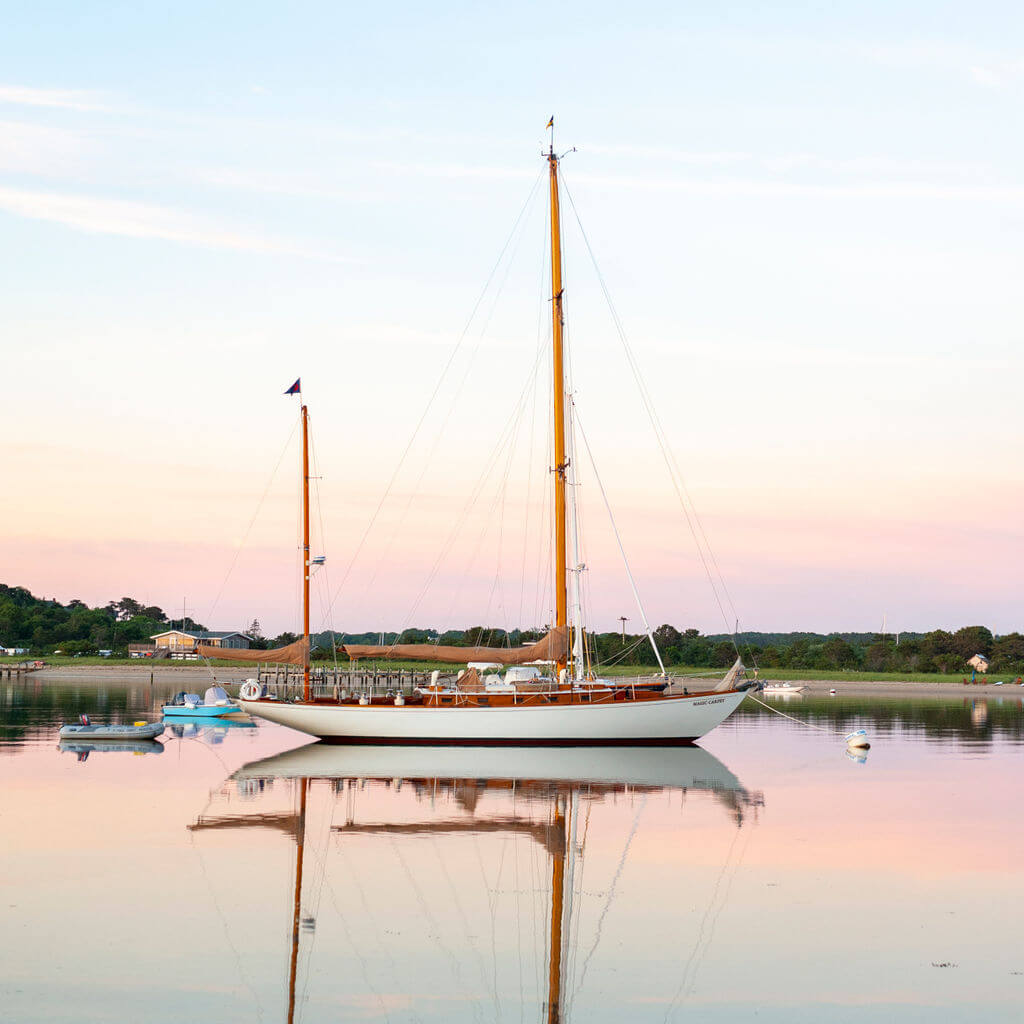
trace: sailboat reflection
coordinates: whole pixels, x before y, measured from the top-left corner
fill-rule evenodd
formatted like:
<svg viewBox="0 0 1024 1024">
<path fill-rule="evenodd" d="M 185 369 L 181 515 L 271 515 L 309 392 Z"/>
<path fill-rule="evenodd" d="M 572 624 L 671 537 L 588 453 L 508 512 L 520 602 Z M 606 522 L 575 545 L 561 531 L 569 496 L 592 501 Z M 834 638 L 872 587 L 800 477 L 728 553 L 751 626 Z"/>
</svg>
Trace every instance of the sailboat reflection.
<svg viewBox="0 0 1024 1024">
<path fill-rule="evenodd" d="M 573 866 L 584 850 L 577 834 L 581 812 L 597 801 L 627 799 L 663 791 L 707 795 L 722 806 L 736 827 L 742 827 L 763 803 L 763 794 L 747 790 L 724 764 L 700 747 L 658 749 L 589 747 L 530 749 L 528 758 L 515 748 L 461 747 L 340 746 L 315 743 L 243 766 L 228 779 L 244 794 L 256 795 L 279 779 L 295 783 L 292 812 L 203 815 L 188 828 L 193 832 L 266 827 L 288 834 L 295 843 L 295 883 L 292 901 L 287 1013 L 288 1024 L 295 1020 L 297 971 L 301 930 L 315 924 L 302 916 L 307 807 L 312 783 L 323 783 L 348 801 L 347 821 L 330 827 L 330 834 L 341 841 L 354 836 L 382 836 L 394 842 L 404 837 L 501 834 L 533 840 L 549 857 L 551 898 L 544 1021 L 553 1024 L 566 1020 L 563 969 L 567 961 L 573 896 Z M 427 800 L 433 812 L 444 798 L 453 801 L 459 813 L 410 821 L 401 813 L 393 820 L 357 822 L 351 810 L 353 795 L 368 788 L 399 793 L 406 787 Z M 484 813 L 484 795 L 511 796 L 512 813 Z"/>
</svg>

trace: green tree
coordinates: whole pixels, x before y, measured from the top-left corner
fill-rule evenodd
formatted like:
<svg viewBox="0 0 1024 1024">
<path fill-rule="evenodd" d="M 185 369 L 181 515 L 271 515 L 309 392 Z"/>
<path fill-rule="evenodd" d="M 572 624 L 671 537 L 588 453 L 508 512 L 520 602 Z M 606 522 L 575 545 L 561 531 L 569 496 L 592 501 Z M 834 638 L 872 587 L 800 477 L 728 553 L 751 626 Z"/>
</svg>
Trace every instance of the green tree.
<svg viewBox="0 0 1024 1024">
<path fill-rule="evenodd" d="M 990 630 L 983 626 L 966 626 L 958 630 L 953 636 L 952 648 L 964 662 L 975 655 L 980 654 L 986 657 L 991 657 L 993 646 L 993 636 Z"/>
<path fill-rule="evenodd" d="M 855 668 L 858 663 L 857 653 L 850 643 L 838 635 L 833 635 L 822 645 L 822 654 L 826 667 L 837 669 Z"/>
<path fill-rule="evenodd" d="M 735 649 L 732 643 L 728 641 L 719 641 L 713 648 L 711 661 L 713 667 L 728 667 L 735 661 L 736 655 Z"/>
<path fill-rule="evenodd" d="M 873 672 L 880 672 L 885 670 L 891 646 L 887 643 L 877 642 L 870 645 L 865 652 L 864 663 L 864 668 Z"/>
<path fill-rule="evenodd" d="M 1015 632 L 1000 637 L 994 641 L 992 651 L 992 668 L 999 672 L 1013 672 L 1019 674 L 1024 673 L 1024 637 L 1019 633 Z"/>
</svg>

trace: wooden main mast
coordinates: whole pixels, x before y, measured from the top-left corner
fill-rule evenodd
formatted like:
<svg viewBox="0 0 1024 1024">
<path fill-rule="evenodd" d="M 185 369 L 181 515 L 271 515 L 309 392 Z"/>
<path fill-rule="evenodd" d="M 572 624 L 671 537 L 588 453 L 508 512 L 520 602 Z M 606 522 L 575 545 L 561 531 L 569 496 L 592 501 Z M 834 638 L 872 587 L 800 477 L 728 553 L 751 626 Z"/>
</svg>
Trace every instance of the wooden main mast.
<svg viewBox="0 0 1024 1024">
<path fill-rule="evenodd" d="M 554 459 L 555 563 L 554 567 L 555 627 L 567 635 L 567 557 L 566 472 L 568 465 L 566 454 L 565 404 L 565 384 L 563 350 L 563 330 L 564 326 L 558 174 L 558 157 L 554 152 L 552 140 L 548 155 L 550 184 L 550 206 L 553 354 L 554 437 Z M 557 665 L 559 674 L 568 662 L 563 652 L 559 657 Z"/>
</svg>

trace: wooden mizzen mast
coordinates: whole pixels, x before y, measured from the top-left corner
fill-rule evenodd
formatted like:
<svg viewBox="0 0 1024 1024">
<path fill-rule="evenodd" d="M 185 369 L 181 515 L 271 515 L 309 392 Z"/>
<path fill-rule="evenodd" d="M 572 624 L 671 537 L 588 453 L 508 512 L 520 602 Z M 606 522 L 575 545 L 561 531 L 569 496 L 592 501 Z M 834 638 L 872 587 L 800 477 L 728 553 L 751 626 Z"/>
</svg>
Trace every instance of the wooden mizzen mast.
<svg viewBox="0 0 1024 1024">
<path fill-rule="evenodd" d="M 301 408 L 303 455 L 303 634 L 305 642 L 305 653 L 303 665 L 303 700 L 310 701 L 310 578 L 311 566 L 310 543 L 309 502 L 309 478 L 308 417 L 307 407 L 303 401 Z"/>
</svg>

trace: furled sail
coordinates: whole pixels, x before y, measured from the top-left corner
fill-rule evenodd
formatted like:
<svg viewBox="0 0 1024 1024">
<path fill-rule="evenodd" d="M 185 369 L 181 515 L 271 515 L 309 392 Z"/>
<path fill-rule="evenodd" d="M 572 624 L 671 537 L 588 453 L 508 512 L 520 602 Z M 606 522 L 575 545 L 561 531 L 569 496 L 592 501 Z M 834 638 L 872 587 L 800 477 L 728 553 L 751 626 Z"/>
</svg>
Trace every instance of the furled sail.
<svg viewBox="0 0 1024 1024">
<path fill-rule="evenodd" d="M 714 688 L 716 692 L 733 690 L 737 689 L 745 670 L 742 660 L 739 656 L 733 665 L 720 682 Z"/>
<path fill-rule="evenodd" d="M 567 630 L 563 627 L 556 627 L 534 644 L 516 648 L 466 647 L 424 644 L 366 645 L 349 644 L 342 647 L 352 660 L 368 658 L 386 658 L 420 660 L 451 663 L 488 662 L 505 665 L 520 665 L 536 661 L 553 662 L 566 660 L 567 650 Z"/>
<path fill-rule="evenodd" d="M 301 667 L 305 665 L 308 654 L 308 641 L 303 638 L 285 646 L 267 650 L 242 649 L 198 644 L 195 652 L 206 658 L 252 663 L 272 663 L 293 665 Z"/>
</svg>

